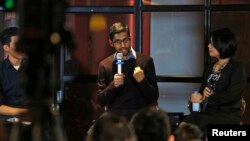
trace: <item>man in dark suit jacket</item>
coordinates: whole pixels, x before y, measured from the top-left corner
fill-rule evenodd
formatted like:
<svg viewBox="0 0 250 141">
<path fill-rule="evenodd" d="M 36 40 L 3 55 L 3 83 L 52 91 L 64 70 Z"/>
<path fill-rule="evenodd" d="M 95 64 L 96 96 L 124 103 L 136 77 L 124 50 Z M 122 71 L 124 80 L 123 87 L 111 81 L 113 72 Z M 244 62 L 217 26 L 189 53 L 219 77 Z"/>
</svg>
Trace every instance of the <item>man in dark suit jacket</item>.
<svg viewBox="0 0 250 141">
<path fill-rule="evenodd" d="M 156 76 L 155 71 L 154 63 L 152 58 L 136 52 L 134 50 L 131 46 L 129 29 L 127 25 L 119 22 L 114 24 L 110 27 L 109 40 L 110 46 L 115 48 L 116 52 L 100 62 L 99 66 L 98 79 L 98 83 L 97 100 L 100 105 L 105 106 L 106 111 L 117 113 L 122 115 L 130 119 L 135 112 L 142 108 L 153 105 L 156 105 L 159 95 Z M 118 73 L 117 56 L 119 54 L 123 54 L 121 55 L 122 65 L 122 73 Z"/>
</svg>

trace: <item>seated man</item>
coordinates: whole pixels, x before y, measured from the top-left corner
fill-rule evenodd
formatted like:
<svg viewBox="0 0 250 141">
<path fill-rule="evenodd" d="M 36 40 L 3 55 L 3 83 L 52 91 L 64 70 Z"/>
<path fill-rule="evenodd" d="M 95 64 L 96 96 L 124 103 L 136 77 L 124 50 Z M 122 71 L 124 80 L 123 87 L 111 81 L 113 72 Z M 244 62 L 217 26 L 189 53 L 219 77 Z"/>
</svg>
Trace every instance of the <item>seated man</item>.
<svg viewBox="0 0 250 141">
<path fill-rule="evenodd" d="M 7 56 L 4 60 L 0 62 L 0 119 L 6 122 L 6 126 L 9 132 L 6 132 L 11 135 L 10 131 L 12 131 L 12 123 L 20 122 L 22 123 L 21 134 L 20 141 L 27 141 L 31 140 L 30 135 L 30 129 L 28 125 L 32 122 L 23 121 L 23 117 L 26 117 L 28 110 L 28 99 L 25 91 L 22 85 L 21 85 L 25 75 L 24 75 L 27 63 L 27 61 L 24 54 L 17 51 L 16 47 L 18 40 L 18 28 L 14 27 L 8 27 L 2 31 L 0 36 L 1 44 Z"/>
<path fill-rule="evenodd" d="M 12 116 L 19 115 L 22 113 L 27 112 L 26 105 L 27 107 L 27 99 L 24 91 L 21 87 L 20 82 L 23 76 L 23 75 L 25 68 L 25 63 L 24 54 L 16 51 L 16 45 L 18 41 L 18 34 L 17 36 L 18 29 L 15 27 L 11 27 L 6 29 L 2 32 L 0 39 L 1 39 L 1 41 L 2 45 L 5 52 L 8 56 L 0 63 L 0 115 L 8 115 Z"/>
</svg>

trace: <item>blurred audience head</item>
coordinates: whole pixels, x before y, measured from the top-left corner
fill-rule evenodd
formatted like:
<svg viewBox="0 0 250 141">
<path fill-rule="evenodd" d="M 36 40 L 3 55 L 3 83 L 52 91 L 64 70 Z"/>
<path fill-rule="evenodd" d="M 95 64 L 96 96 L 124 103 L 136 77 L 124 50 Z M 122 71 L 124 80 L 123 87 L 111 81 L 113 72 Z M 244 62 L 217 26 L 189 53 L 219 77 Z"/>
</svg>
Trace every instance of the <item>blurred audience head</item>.
<svg viewBox="0 0 250 141">
<path fill-rule="evenodd" d="M 86 140 L 87 141 L 136 141 L 135 134 L 134 136 L 134 131 L 132 127 L 125 117 L 111 113 L 105 113 L 96 121 L 88 133 Z"/>
<path fill-rule="evenodd" d="M 175 130 L 174 134 L 175 138 L 175 141 L 201 141 L 201 131 L 198 126 L 195 125 L 190 123 L 186 123 L 181 125 Z"/>
<path fill-rule="evenodd" d="M 137 136 L 138 141 L 167 141 L 170 136 L 171 132 L 170 120 L 168 114 L 165 112 L 161 110 L 158 110 L 150 108 L 147 108 L 142 110 L 137 113 L 132 117 L 131 122 L 135 130 L 135 132 Z"/>
</svg>

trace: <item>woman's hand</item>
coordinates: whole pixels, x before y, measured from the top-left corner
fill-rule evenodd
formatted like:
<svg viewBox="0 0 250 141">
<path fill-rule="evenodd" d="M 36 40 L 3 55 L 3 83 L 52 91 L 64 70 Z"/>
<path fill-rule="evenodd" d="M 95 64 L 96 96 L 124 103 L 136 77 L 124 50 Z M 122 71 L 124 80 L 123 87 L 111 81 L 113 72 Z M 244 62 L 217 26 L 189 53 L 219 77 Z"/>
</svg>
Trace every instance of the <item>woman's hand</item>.
<svg viewBox="0 0 250 141">
<path fill-rule="evenodd" d="M 192 102 L 201 103 L 204 99 L 203 100 L 203 95 L 199 93 L 195 94 L 191 94 L 190 101 Z"/>
<path fill-rule="evenodd" d="M 204 99 L 203 97 L 204 100 L 205 98 L 210 96 L 215 93 L 214 92 L 214 91 L 210 89 L 207 87 L 206 86 L 203 92 Z"/>
</svg>

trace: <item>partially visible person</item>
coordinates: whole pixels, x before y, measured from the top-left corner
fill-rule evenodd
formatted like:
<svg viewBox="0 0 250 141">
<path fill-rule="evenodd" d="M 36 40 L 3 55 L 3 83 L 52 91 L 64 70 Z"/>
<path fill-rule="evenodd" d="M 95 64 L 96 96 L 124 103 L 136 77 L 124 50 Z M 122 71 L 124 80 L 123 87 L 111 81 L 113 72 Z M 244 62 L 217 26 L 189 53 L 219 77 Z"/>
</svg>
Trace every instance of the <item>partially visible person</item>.
<svg viewBox="0 0 250 141">
<path fill-rule="evenodd" d="M 196 124 L 202 130 L 205 135 L 206 131 L 207 124 L 229 124 L 240 125 L 241 121 L 241 102 L 246 86 L 246 75 L 244 65 L 240 62 L 233 59 L 233 55 L 234 55 L 237 49 L 237 45 L 236 38 L 235 34 L 228 28 L 223 28 L 213 31 L 211 34 L 210 42 L 208 46 L 210 56 L 216 58 L 216 62 L 207 67 L 206 72 L 204 76 L 204 80 L 199 91 L 199 94 L 191 95 L 190 101 L 202 103 L 202 112 L 193 112 L 184 119 L 182 123 L 186 122 Z"/>
<path fill-rule="evenodd" d="M 201 136 L 202 138 L 202 134 L 201 131 L 197 125 L 191 123 L 188 123 L 184 124 L 178 127 L 174 132 L 175 141 L 202 141 Z"/>
<path fill-rule="evenodd" d="M 160 109 L 158 110 L 153 109 L 149 108 L 144 108 L 146 109 L 143 109 L 138 112 L 132 117 L 131 122 L 134 128 L 138 141 L 173 141 L 174 139 L 171 129 L 170 120 L 168 114 Z"/>
<path fill-rule="evenodd" d="M 126 118 L 120 115 L 118 115 L 114 113 L 109 113 L 107 112 L 101 116 L 94 124 L 91 129 L 90 129 L 86 138 L 86 141 L 136 141 L 136 137 L 135 136 L 134 131 L 131 125 L 127 120 Z"/>
<path fill-rule="evenodd" d="M 20 83 L 21 79 L 23 79 L 24 75 L 24 73 L 27 63 L 24 54 L 19 52 L 16 50 L 16 46 L 18 41 L 18 28 L 16 27 L 9 27 L 2 31 L 0 38 L 2 46 L 5 52 L 8 56 L 0 63 L 0 115 L 8 115 L 12 116 L 19 115 L 23 113 L 28 111 L 27 106 L 28 103 L 26 94 Z"/>
<path fill-rule="evenodd" d="M 157 101 L 159 96 L 157 81 L 153 59 L 149 56 L 144 55 L 136 52 L 131 46 L 131 38 L 128 26 L 123 23 L 118 22 L 113 24 L 110 28 L 109 36 L 109 40 L 110 46 L 115 49 L 115 53 L 106 58 L 99 63 L 98 78 L 98 82 L 97 101 L 100 105 L 105 107 L 108 112 L 113 112 L 125 116 L 128 120 L 132 117 L 134 113 L 143 108 L 157 105 Z M 118 53 L 121 53 L 122 67 L 122 73 L 120 74 L 117 67 Z"/>
<path fill-rule="evenodd" d="M 4 60 L 0 62 L 0 119 L 4 120 L 6 124 L 6 129 L 9 135 L 13 138 L 18 136 L 18 134 L 12 135 L 11 134 L 13 130 L 11 129 L 19 130 L 18 128 L 12 128 L 17 123 L 21 123 L 20 130 L 20 134 L 19 141 L 31 141 L 31 130 L 30 126 L 31 122 L 29 121 L 22 121 L 31 119 L 28 113 L 29 105 L 28 98 L 26 94 L 25 90 L 22 85 L 22 82 L 25 76 L 25 72 L 27 64 L 27 60 L 24 54 L 17 51 L 16 48 L 19 39 L 18 34 L 18 27 L 8 27 L 2 31 L 0 36 L 1 44 L 7 56 Z"/>
</svg>

